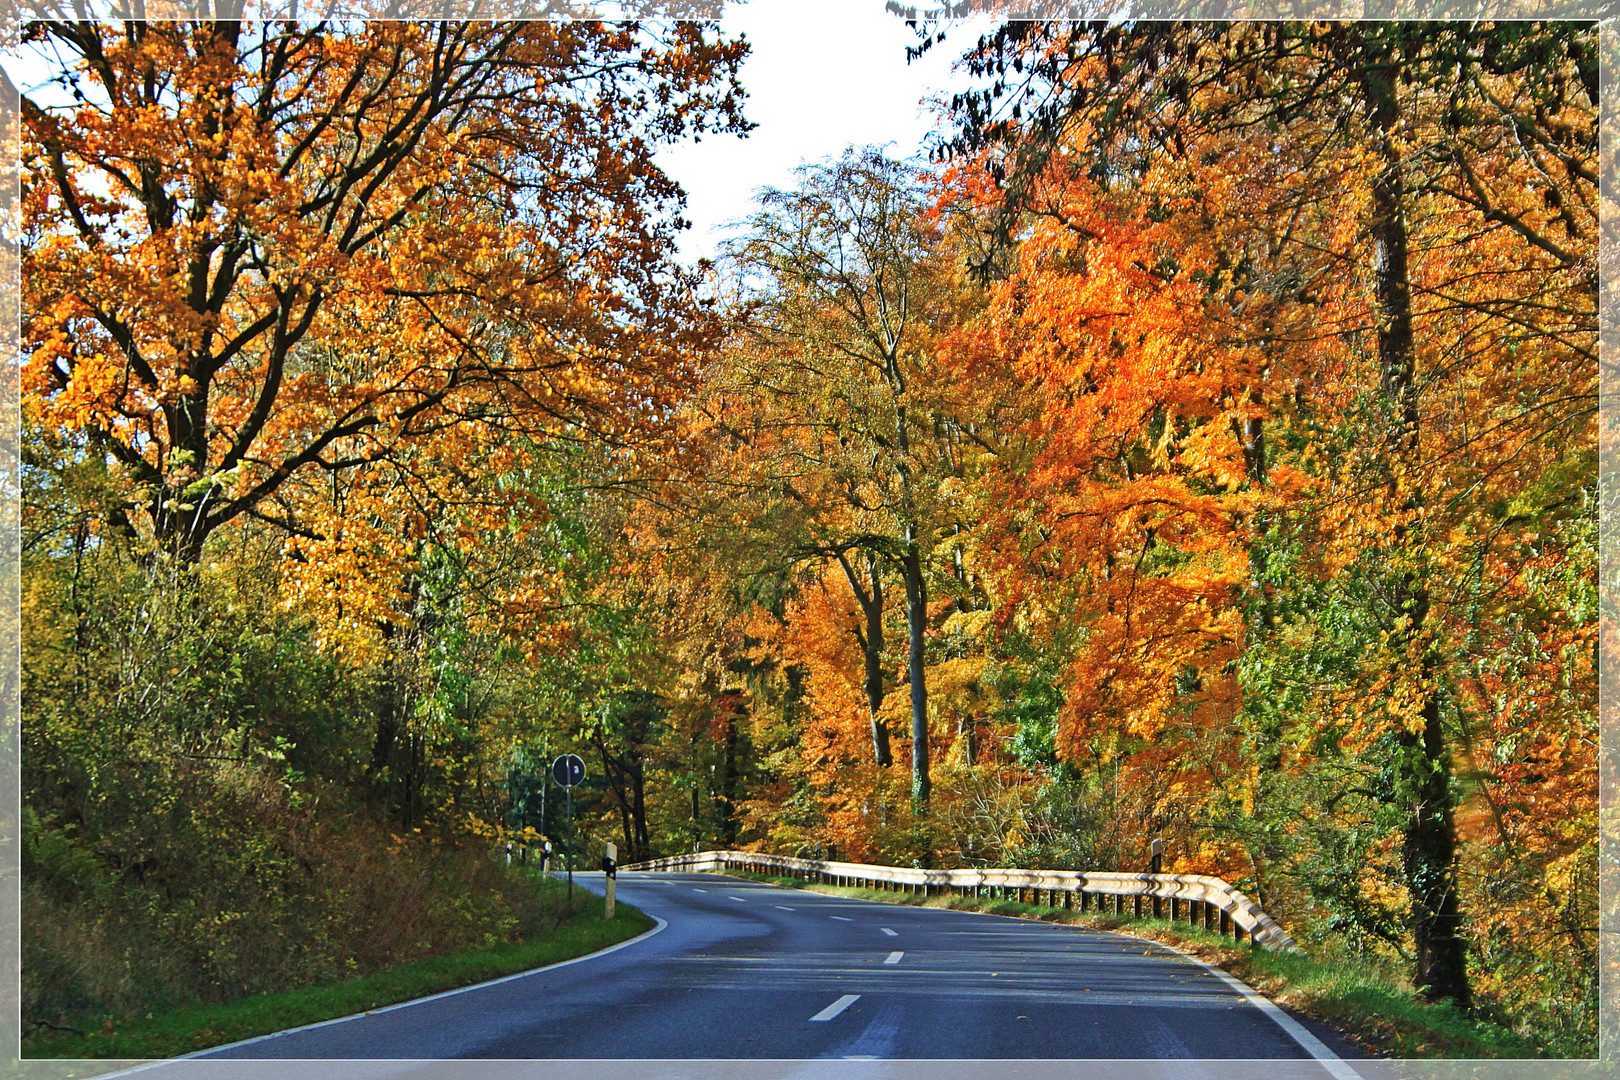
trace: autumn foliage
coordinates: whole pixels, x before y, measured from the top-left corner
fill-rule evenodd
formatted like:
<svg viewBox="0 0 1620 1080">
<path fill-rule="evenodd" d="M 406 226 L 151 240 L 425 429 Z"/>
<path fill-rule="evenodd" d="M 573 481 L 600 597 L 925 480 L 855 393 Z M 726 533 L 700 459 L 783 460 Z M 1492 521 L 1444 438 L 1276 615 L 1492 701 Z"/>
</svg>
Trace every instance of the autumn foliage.
<svg viewBox="0 0 1620 1080">
<path fill-rule="evenodd" d="M 1169 870 L 1219 874 L 1255 898 L 1309 949 L 1350 952 L 1399 972 L 1415 992 L 1532 1033 L 1553 1053 L 1588 1052 L 1596 1027 L 1597 456 L 1595 31 L 1567 23 L 1008 23 L 965 56 L 981 87 L 953 101 L 932 168 L 856 148 L 763 195 L 718 267 L 683 268 L 671 255 L 682 194 L 651 158 L 658 144 L 701 131 L 741 131 L 738 45 L 700 26 L 580 24 L 38 27 L 30 33 L 75 57 L 56 98 L 27 102 L 25 710 L 33 899 L 50 934 L 83 938 L 94 881 L 115 881 L 121 902 L 203 889 L 176 866 L 206 830 L 121 812 L 176 778 L 200 808 L 254 805 L 255 840 L 278 875 L 346 842 L 326 822 L 386 821 L 406 866 L 434 849 L 559 833 L 544 765 L 565 750 L 587 759 L 579 829 L 635 858 L 721 845 L 921 866 L 1009 865 L 1141 870 L 1158 839 Z M 32 1001 L 42 1020 L 112 1003 L 61 971 Z M 225 909 L 255 886 L 238 881 L 206 901 Z"/>
</svg>

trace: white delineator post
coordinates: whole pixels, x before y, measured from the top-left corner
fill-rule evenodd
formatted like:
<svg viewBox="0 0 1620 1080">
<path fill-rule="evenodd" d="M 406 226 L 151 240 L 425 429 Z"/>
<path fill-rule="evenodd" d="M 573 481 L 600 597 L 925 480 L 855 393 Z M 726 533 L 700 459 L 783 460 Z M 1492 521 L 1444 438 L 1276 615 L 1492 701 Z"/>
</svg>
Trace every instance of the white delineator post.
<svg viewBox="0 0 1620 1080">
<path fill-rule="evenodd" d="M 605 876 L 605 918 L 610 919 L 614 918 L 615 902 L 615 890 L 616 880 L 613 870 L 609 869 Z M 616 864 L 617 849 L 613 842 L 607 842 L 606 847 L 606 862 L 610 867 Z"/>
</svg>

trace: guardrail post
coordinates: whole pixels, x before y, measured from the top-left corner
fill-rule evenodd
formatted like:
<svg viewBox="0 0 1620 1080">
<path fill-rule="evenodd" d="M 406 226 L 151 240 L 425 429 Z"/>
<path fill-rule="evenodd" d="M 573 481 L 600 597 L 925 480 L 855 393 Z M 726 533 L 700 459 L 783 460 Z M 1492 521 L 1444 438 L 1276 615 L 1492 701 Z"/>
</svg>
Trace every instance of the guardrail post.
<svg viewBox="0 0 1620 1080">
<path fill-rule="evenodd" d="M 1152 914 L 1155 919 L 1162 918 L 1162 900 L 1156 893 L 1151 899 Z M 1137 914 L 1140 915 L 1140 909 Z"/>
</svg>

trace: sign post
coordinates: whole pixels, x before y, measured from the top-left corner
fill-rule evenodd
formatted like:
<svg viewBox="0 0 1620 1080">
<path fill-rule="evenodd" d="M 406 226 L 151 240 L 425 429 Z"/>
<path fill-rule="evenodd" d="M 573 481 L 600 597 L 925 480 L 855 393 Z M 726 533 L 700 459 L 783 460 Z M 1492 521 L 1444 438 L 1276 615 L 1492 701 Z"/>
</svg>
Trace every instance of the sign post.
<svg viewBox="0 0 1620 1080">
<path fill-rule="evenodd" d="M 617 848 L 613 842 L 606 842 L 606 853 L 602 863 L 602 867 L 605 877 L 605 919 L 611 920 L 614 916 L 615 905 L 616 863 Z"/>
<path fill-rule="evenodd" d="M 571 903 L 573 894 L 572 863 L 574 844 L 571 795 L 572 789 L 584 779 L 585 773 L 584 763 L 581 758 L 573 754 L 566 754 L 554 759 L 551 770 L 552 778 L 565 789 L 567 800 L 568 835 L 567 852 L 568 895 Z"/>
</svg>

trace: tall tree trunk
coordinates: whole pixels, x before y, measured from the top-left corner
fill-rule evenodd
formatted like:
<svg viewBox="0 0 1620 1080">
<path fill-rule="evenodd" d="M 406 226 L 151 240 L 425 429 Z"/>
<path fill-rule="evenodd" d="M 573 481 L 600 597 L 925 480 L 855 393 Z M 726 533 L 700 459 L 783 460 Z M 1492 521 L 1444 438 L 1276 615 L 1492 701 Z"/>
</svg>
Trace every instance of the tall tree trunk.
<svg viewBox="0 0 1620 1080">
<path fill-rule="evenodd" d="M 890 342 L 885 358 L 887 379 L 895 398 L 896 442 L 900 455 L 896 463 L 901 495 L 901 511 L 905 526 L 905 544 L 901 568 L 905 591 L 909 645 L 908 664 L 912 719 L 912 802 L 917 813 L 926 811 L 931 792 L 927 723 L 927 704 L 924 643 L 926 620 L 926 588 L 922 571 L 922 555 L 910 457 L 909 423 L 905 404 L 906 384 L 899 365 L 898 339 Z"/>
<path fill-rule="evenodd" d="M 958 738 L 963 742 L 963 763 L 972 767 L 976 762 L 977 751 L 976 740 L 977 718 L 970 713 L 958 714 Z"/>
<path fill-rule="evenodd" d="M 619 809 L 623 841 L 623 861 L 643 861 L 648 857 L 649 837 L 646 815 L 644 754 L 638 732 L 631 731 L 625 738 L 623 752 L 615 754 L 610 750 L 605 725 L 598 724 L 593 734 L 603 768 L 604 777 Z"/>
<path fill-rule="evenodd" d="M 635 755 L 634 768 L 630 778 L 632 799 L 631 815 L 634 828 L 633 841 L 629 848 L 634 862 L 647 861 L 650 857 L 650 841 L 646 803 L 646 782 L 644 762 L 640 753 Z"/>
<path fill-rule="evenodd" d="M 702 783 L 698 753 L 697 739 L 695 735 L 688 741 L 688 762 L 693 771 L 690 778 L 690 811 L 694 844 L 700 844 L 704 832 L 701 817 L 701 805 L 700 794 Z"/>
<path fill-rule="evenodd" d="M 931 793 L 927 721 L 927 696 L 925 675 L 924 633 L 926 625 L 926 586 L 922 574 L 921 553 L 915 527 L 908 524 L 905 553 L 902 567 L 906 593 L 909 646 L 908 659 L 912 721 L 912 797 L 915 808 L 926 809 Z"/>
<path fill-rule="evenodd" d="M 869 553 L 866 557 L 870 588 L 861 581 L 845 553 L 840 552 L 837 557 L 861 609 L 865 624 L 864 632 L 857 628 L 856 635 L 862 649 L 865 672 L 864 687 L 868 703 L 871 735 L 876 763 L 881 767 L 892 766 L 892 756 L 888 728 L 880 716 L 884 696 L 883 681 L 883 653 L 885 645 L 882 622 L 883 612 L 883 591 L 878 559 Z"/>
<path fill-rule="evenodd" d="M 622 838 L 623 838 L 622 861 L 642 861 L 632 856 L 635 849 L 635 836 L 630 799 L 621 791 L 620 805 Z"/>
<path fill-rule="evenodd" d="M 735 845 L 738 830 L 735 814 L 737 789 L 740 771 L 738 767 L 737 756 L 739 751 L 737 727 L 734 716 L 728 715 L 726 721 L 724 750 L 720 791 L 718 797 L 722 814 L 721 834 L 727 849 Z"/>
<path fill-rule="evenodd" d="M 1399 753 L 1396 793 L 1409 814 L 1402 849 L 1415 949 L 1414 987 L 1431 1000 L 1449 999 L 1466 1009 L 1471 1003 L 1456 874 L 1454 808 L 1450 766 L 1437 691 L 1430 689 L 1421 707 L 1422 731 L 1397 730 Z M 1400 58 L 1394 46 L 1374 45 L 1383 55 L 1366 55 L 1361 80 L 1383 159 L 1383 168 L 1373 179 L 1372 255 L 1376 278 L 1377 340 L 1381 391 L 1391 410 L 1387 446 L 1392 504 L 1410 510 L 1415 502 L 1403 464 L 1415 461 L 1419 439 L 1419 427 L 1402 160 L 1393 136 L 1399 120 L 1396 79 Z M 1422 631 L 1431 609 L 1425 581 L 1410 571 L 1402 571 L 1398 601 L 1406 625 L 1392 625 L 1392 643 L 1413 641 Z M 1439 662 L 1431 647 L 1422 658 L 1422 674 L 1427 686 Z M 1397 527 L 1394 546 L 1399 549 L 1412 539 L 1404 527 Z"/>
</svg>

